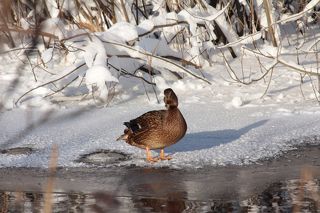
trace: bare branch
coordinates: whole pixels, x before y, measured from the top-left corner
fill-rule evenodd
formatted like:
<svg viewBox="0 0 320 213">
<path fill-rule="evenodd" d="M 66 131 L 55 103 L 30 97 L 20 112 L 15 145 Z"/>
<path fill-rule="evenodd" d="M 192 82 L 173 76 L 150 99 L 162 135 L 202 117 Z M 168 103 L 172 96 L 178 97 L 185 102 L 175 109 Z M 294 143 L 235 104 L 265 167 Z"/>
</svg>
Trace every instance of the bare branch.
<svg viewBox="0 0 320 213">
<path fill-rule="evenodd" d="M 85 63 L 83 63 L 77 66 L 77 67 L 66 74 L 58 78 L 45 83 L 31 89 L 26 92 L 21 96 L 19 97 L 15 103 L 16 106 L 20 100 L 26 95 L 35 90 L 41 87 L 43 87 L 50 84 L 60 80 L 71 74 L 76 71 L 81 67 L 85 65 Z"/>
</svg>

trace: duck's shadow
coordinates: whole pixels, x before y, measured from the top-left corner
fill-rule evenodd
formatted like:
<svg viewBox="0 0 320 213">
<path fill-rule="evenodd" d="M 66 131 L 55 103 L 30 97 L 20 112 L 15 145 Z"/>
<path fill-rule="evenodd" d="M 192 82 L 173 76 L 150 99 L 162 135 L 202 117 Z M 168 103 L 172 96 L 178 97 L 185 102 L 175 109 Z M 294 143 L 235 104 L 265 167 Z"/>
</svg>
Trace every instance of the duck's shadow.
<svg viewBox="0 0 320 213">
<path fill-rule="evenodd" d="M 235 129 L 229 129 L 214 131 L 210 131 L 194 133 L 187 134 L 181 141 L 167 148 L 166 147 L 166 151 L 171 153 L 178 152 L 192 151 L 211 148 L 215 146 L 219 146 L 219 145 L 228 143 L 236 140 L 246 133 L 253 129 L 263 125 L 268 121 L 266 120 L 262 120 L 246 126 L 237 130 Z"/>
</svg>

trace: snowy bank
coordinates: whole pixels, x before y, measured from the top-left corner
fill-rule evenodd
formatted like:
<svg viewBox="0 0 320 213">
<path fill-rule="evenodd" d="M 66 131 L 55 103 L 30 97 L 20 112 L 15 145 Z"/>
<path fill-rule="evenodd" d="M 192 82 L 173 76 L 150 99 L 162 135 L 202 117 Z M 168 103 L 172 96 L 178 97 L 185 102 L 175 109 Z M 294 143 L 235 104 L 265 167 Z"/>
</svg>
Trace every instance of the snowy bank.
<svg viewBox="0 0 320 213">
<path fill-rule="evenodd" d="M 282 108 L 276 105 L 260 106 L 246 105 L 242 107 L 231 106 L 227 107 L 221 102 L 215 100 L 212 94 L 193 96 L 184 95 L 177 90 L 180 100 L 181 109 L 188 123 L 188 131 L 186 136 L 178 143 L 165 150 L 173 156 L 173 160 L 150 164 L 145 161 L 145 151 L 115 140 L 122 132 L 124 127 L 121 123 L 150 110 L 163 108 L 163 104 L 147 104 L 144 95 L 122 105 L 98 109 L 99 108 L 78 111 L 74 109 L 59 110 L 53 114 L 48 122 L 41 125 L 22 138 L 17 137 L 30 123 L 39 120 L 45 113 L 38 110 L 14 110 L 3 113 L 0 122 L 1 133 L 0 138 L 1 143 L 10 142 L 7 147 L 30 147 L 35 151 L 30 154 L 13 155 L 0 154 L 0 167 L 47 167 L 51 150 L 53 144 L 57 144 L 59 149 L 58 165 L 65 167 L 72 167 L 87 166 L 87 164 L 76 162 L 81 156 L 100 150 L 110 150 L 130 155 L 129 160 L 110 164 L 105 166 L 127 166 L 131 165 L 153 167 L 190 168 L 198 168 L 206 166 L 242 165 L 256 162 L 262 159 L 273 157 L 304 143 L 313 143 L 320 144 L 320 140 L 306 140 L 308 136 L 317 135 L 320 127 L 320 113 L 317 107 L 296 106 L 290 105 Z M 153 155 L 159 154 L 153 151 Z"/>
</svg>

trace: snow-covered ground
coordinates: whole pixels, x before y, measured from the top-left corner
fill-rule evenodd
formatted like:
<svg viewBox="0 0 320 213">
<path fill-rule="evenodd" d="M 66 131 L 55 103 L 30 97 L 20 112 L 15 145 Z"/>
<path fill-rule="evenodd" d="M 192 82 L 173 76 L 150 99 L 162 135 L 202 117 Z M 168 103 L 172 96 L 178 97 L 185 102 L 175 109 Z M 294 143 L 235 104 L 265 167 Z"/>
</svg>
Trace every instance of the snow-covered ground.
<svg viewBox="0 0 320 213">
<path fill-rule="evenodd" d="M 142 85 L 138 86 L 134 84 L 133 88 L 120 91 L 110 106 L 106 107 L 92 107 L 71 103 L 59 106 L 40 101 L 42 107 L 27 108 L 23 106 L 2 112 L 0 119 L 0 135 L 1 149 L 20 147 L 31 147 L 35 152 L 18 155 L 0 154 L 0 167 L 47 167 L 52 146 L 57 143 L 59 151 L 58 165 L 66 167 L 88 166 L 86 164 L 75 162 L 82 156 L 98 150 L 109 150 L 130 154 L 130 159 L 110 166 L 125 166 L 132 165 L 154 167 L 187 168 L 198 168 L 206 166 L 229 165 L 239 165 L 257 162 L 262 159 L 275 157 L 304 143 L 320 144 L 319 136 L 320 122 L 320 111 L 310 83 L 306 83 L 301 86 L 300 75 L 280 66 L 275 70 L 267 93 L 262 98 L 269 81 L 253 84 L 248 86 L 228 81 L 228 76 L 225 66 L 217 62 L 214 66 L 206 68 L 205 76 L 213 83 L 210 85 L 190 77 L 175 82 L 165 82 L 158 78 L 158 88 L 159 100 L 163 99 L 162 88 L 171 87 L 178 94 L 180 108 L 186 119 L 188 126 L 187 134 L 181 141 L 164 150 L 173 156 L 172 160 L 152 164 L 145 162 L 145 151 L 131 146 L 121 141 L 114 141 L 123 131 L 124 127 L 122 123 L 136 117 L 149 110 L 164 109 L 164 103 L 158 104 L 153 93 L 149 92 L 150 102 L 144 92 Z M 9 79 L 12 79 L 13 64 L 2 65 L 3 70 L 0 75 L 3 91 Z M 253 59 L 249 56 L 242 61 L 247 61 L 246 69 L 253 69 L 258 65 L 253 63 Z M 26 128 L 32 123 L 36 124 L 48 116 L 49 120 L 30 131 Z M 235 60 L 231 65 L 238 69 L 242 66 Z M 14 94 L 24 93 L 22 85 Z M 129 81 L 128 79 L 120 79 L 120 85 L 123 80 Z M 153 151 L 153 155 L 159 154 Z"/>
<path fill-rule="evenodd" d="M 197 40 L 198 31 L 191 27 L 190 44 L 192 48 L 179 51 L 168 44 L 163 37 L 157 38 L 151 34 L 144 36 L 144 32 L 153 29 L 154 24 L 167 24 L 174 19 L 181 21 L 185 19 L 189 21 L 190 26 L 204 21 L 203 18 L 187 18 L 187 12 L 181 12 L 176 18 L 174 13 L 168 13 L 165 18 L 160 16 L 143 22 L 138 26 L 120 21 L 104 32 L 91 34 L 90 38 L 71 28 L 60 26 L 64 33 L 58 36 L 71 51 L 63 53 L 64 48 L 53 45 L 46 49 L 39 44 L 40 55 L 30 55 L 27 60 L 18 49 L 10 51 L 6 45 L 0 46 L 1 51 L 0 60 L 0 167 L 48 167 L 50 155 L 53 145 L 58 145 L 58 165 L 65 167 L 89 166 L 85 163 L 77 162 L 79 158 L 99 150 L 107 150 L 127 154 L 131 158 L 115 163 L 111 163 L 104 166 L 137 166 L 183 168 L 199 168 L 207 166 L 242 165 L 277 156 L 306 143 L 320 144 L 320 121 L 318 80 L 316 76 L 319 72 L 319 47 L 320 30 L 316 23 L 305 26 L 306 33 L 302 35 L 293 23 L 282 24 L 281 47 L 276 48 L 262 38 L 258 32 L 255 36 L 234 39 L 227 29 L 221 29 L 235 45 L 234 52 L 240 57 L 233 59 L 226 47 L 216 46 L 211 42 L 201 42 Z M 145 151 L 116 140 L 123 132 L 123 123 L 151 110 L 164 109 L 162 101 L 158 104 L 155 91 L 159 100 L 163 99 L 163 89 L 172 88 L 178 96 L 180 109 L 185 117 L 188 125 L 187 134 L 181 141 L 165 149 L 174 159 L 151 164 L 145 161 Z M 25 147 L 33 149 L 23 154 L 11 154 L 5 151 L 17 147 Z M 58 19 L 53 19 L 46 23 L 44 30 L 56 34 L 49 24 L 64 24 Z M 148 82 L 151 78 L 147 72 L 149 65 L 158 73 L 152 79 L 157 86 L 152 87 Z M 180 58 L 193 63 L 193 66 L 181 65 L 169 58 Z M 178 73 L 181 79 L 167 70 Z M 249 86 L 238 82 L 252 82 Z M 102 105 L 99 98 L 109 104 Z M 143 66 L 145 73 L 138 70 Z M 201 69 L 194 68 L 201 65 Z M 153 155 L 159 154 L 153 151 Z"/>
</svg>

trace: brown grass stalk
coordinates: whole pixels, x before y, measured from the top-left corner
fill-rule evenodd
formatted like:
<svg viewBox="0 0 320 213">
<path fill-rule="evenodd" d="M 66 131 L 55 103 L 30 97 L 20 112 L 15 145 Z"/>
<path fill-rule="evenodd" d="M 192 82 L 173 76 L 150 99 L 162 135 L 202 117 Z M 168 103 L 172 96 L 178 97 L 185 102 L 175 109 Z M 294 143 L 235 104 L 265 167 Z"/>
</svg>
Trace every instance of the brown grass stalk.
<svg viewBox="0 0 320 213">
<path fill-rule="evenodd" d="M 129 19 L 129 17 L 126 9 L 125 4 L 123 0 L 120 0 L 121 8 L 123 12 L 126 22 L 130 22 Z"/>
<path fill-rule="evenodd" d="M 55 176 L 57 168 L 58 154 L 58 146 L 55 144 L 53 144 L 50 158 L 49 167 L 49 175 L 45 191 L 44 204 L 44 212 L 47 213 L 51 213 L 53 204 L 52 203 L 54 183 Z"/>
<path fill-rule="evenodd" d="M 276 39 L 275 34 L 272 23 L 273 22 L 272 20 L 272 16 L 270 6 L 270 4 L 268 0 L 263 0 L 264 7 L 266 14 L 268 25 L 268 32 L 271 38 L 273 46 L 276 47 L 278 46 Z"/>
</svg>

